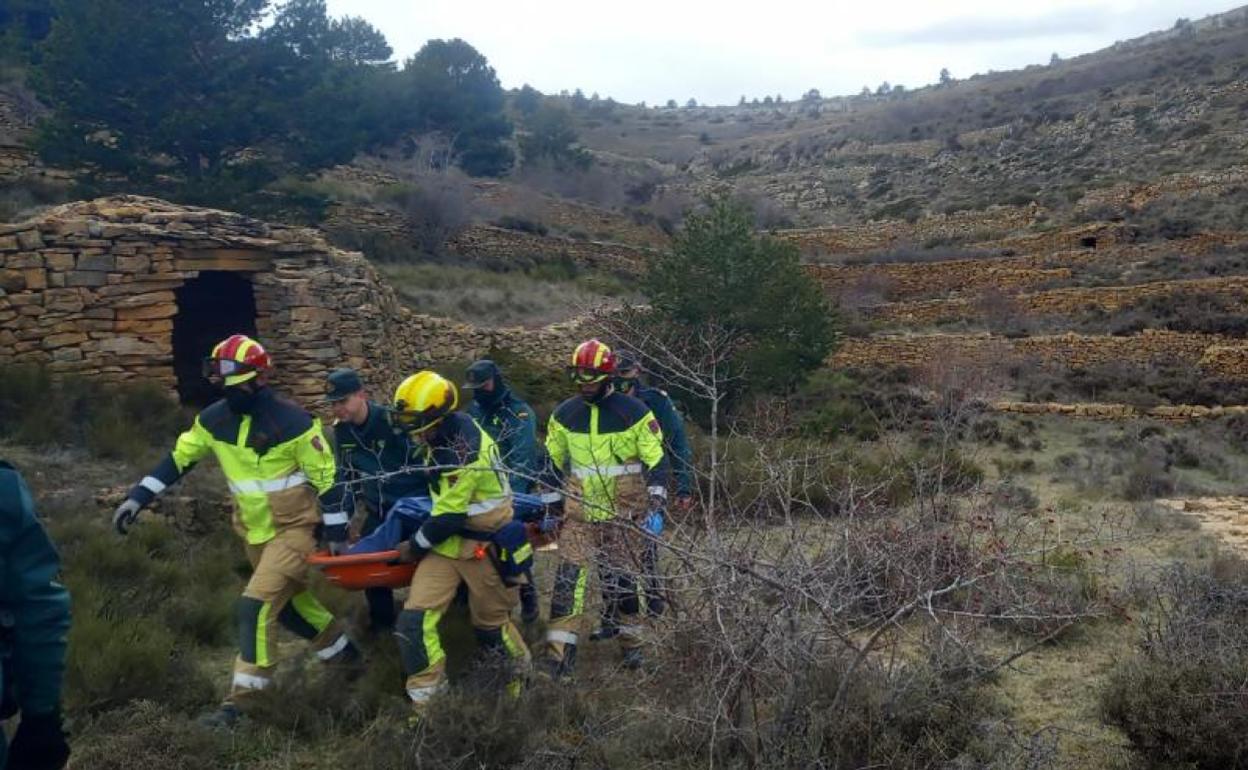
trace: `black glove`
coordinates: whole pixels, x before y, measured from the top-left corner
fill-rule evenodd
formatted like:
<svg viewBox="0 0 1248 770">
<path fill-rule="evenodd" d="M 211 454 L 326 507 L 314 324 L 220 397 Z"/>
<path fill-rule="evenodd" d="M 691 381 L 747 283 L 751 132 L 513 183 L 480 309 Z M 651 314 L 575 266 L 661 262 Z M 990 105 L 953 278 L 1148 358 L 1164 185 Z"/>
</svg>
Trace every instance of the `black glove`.
<svg viewBox="0 0 1248 770">
<path fill-rule="evenodd" d="M 336 556 L 346 552 L 348 545 L 348 535 L 349 537 L 348 524 L 325 525 L 322 531 L 323 537 L 326 542 L 331 555 Z"/>
<path fill-rule="evenodd" d="M 70 752 L 63 729 L 59 712 L 43 715 L 23 714 L 10 749 L 7 770 L 61 770 L 67 763 Z"/>
</svg>

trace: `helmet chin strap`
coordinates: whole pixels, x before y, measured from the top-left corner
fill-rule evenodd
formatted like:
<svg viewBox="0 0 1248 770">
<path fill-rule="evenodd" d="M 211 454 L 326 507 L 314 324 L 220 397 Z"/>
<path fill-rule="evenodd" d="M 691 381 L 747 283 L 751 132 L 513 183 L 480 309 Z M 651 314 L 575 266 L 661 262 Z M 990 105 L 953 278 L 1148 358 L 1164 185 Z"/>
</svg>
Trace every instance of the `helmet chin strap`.
<svg viewBox="0 0 1248 770">
<path fill-rule="evenodd" d="M 606 378 L 599 384 L 597 389 L 594 394 L 586 399 L 591 403 L 597 403 L 604 399 L 614 389 L 610 379 Z"/>
</svg>

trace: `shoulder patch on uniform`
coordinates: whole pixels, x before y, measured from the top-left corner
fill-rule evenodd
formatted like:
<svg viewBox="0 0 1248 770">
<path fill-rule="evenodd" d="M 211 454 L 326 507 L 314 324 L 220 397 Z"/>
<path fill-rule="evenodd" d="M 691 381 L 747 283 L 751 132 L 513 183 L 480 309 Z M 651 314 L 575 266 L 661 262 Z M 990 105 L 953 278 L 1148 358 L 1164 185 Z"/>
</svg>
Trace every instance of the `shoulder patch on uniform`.
<svg viewBox="0 0 1248 770">
<path fill-rule="evenodd" d="M 657 435 L 661 432 L 661 428 L 659 423 L 657 419 L 651 418 L 648 423 L 647 426 L 652 433 Z"/>
<path fill-rule="evenodd" d="M 324 452 L 325 450 L 324 445 L 319 436 L 314 435 L 311 439 L 311 444 L 314 449 L 318 452 Z"/>
</svg>

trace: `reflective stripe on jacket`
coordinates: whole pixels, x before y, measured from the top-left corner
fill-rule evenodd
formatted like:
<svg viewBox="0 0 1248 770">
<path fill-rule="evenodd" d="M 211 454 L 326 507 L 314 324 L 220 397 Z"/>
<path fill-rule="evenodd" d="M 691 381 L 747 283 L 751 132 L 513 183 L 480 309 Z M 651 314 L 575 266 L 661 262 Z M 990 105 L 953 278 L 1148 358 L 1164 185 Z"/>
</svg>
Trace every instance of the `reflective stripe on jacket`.
<svg viewBox="0 0 1248 770">
<path fill-rule="evenodd" d="M 460 522 L 454 529 L 462 527 L 480 531 L 493 531 L 511 518 L 511 491 L 499 457 L 498 446 L 485 430 L 466 414 L 457 411 L 446 417 L 432 436 L 433 447 L 427 448 L 426 461 L 430 467 L 430 491 L 433 502 L 430 520 L 421 527 L 435 552 L 451 558 L 462 557 L 465 538 L 442 529 L 440 520 L 454 519 Z"/>
<path fill-rule="evenodd" d="M 667 479 L 667 464 L 662 445 L 662 431 L 658 421 L 642 401 L 613 391 L 596 404 L 587 402 L 579 395 L 562 402 L 549 419 L 546 446 L 554 471 L 564 475 L 570 474 L 578 480 L 587 520 L 605 520 L 615 516 L 618 480 L 621 476 L 644 475 L 649 486 L 665 486 Z"/>
<path fill-rule="evenodd" d="M 180 435 L 171 454 L 129 494 L 145 506 L 153 497 L 182 476 L 209 453 L 215 454 L 235 502 L 235 526 L 249 544 L 258 545 L 273 539 L 279 529 L 291 526 L 314 526 L 321 520 L 318 496 L 329 493 L 334 487 L 336 466 L 333 453 L 319 422 L 298 406 L 263 387 L 250 414 L 236 416 L 222 399 L 202 411 L 189 429 Z"/>
</svg>

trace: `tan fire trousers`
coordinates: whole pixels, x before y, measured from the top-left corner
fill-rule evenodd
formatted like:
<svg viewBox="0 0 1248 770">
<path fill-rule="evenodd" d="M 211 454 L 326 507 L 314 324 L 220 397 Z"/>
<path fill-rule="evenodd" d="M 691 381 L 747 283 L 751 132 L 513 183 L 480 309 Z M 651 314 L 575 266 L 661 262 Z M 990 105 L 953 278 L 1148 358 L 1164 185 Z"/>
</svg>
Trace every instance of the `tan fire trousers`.
<svg viewBox="0 0 1248 770">
<path fill-rule="evenodd" d="M 583 506 L 577 502 L 581 486 L 575 477 L 568 480 L 564 524 L 559 537 L 559 558 L 552 595 L 545 654 L 550 659 L 560 663 L 572 664 L 569 646 L 574 647 L 586 631 L 585 603 L 588 591 L 590 565 L 597 565 L 605 596 L 615 603 L 620 622 L 618 639 L 622 648 L 640 647 L 645 639 L 641 603 L 645 600 L 637 579 L 643 543 L 642 535 L 629 523 L 645 512 L 648 500 L 644 481 L 640 475 L 617 477 L 615 486 L 614 517 L 605 521 L 585 521 Z"/>
<path fill-rule="evenodd" d="M 274 538 L 263 544 L 246 546 L 247 555 L 254 571 L 236 607 L 241 651 L 235 660 L 230 693 L 226 701 L 244 707 L 248 696 L 272 683 L 272 668 L 276 665 L 276 644 L 278 623 L 310 643 L 323 662 L 333 658 L 349 645 L 349 640 L 334 617 L 307 589 L 308 566 L 305 559 L 315 550 L 314 526 L 304 525 L 281 529 Z"/>
<path fill-rule="evenodd" d="M 508 684 L 509 691 L 518 692 L 519 682 L 530 664 L 530 654 L 519 631 L 512 621 L 512 612 L 520 600 L 518 588 L 507 588 L 488 554 L 478 559 L 483 543 L 462 537 L 458 559 L 431 552 L 422 558 L 413 577 L 409 594 L 396 626 L 401 655 L 406 675 L 406 689 L 414 708 L 420 710 L 444 684 L 446 659 L 437 627 L 462 582 L 468 589 L 470 618 L 479 646 L 487 653 L 495 653 L 508 661 L 512 677 Z M 470 520 L 469 528 L 479 531 L 491 531 L 511 519 L 511 504 Z"/>
</svg>

